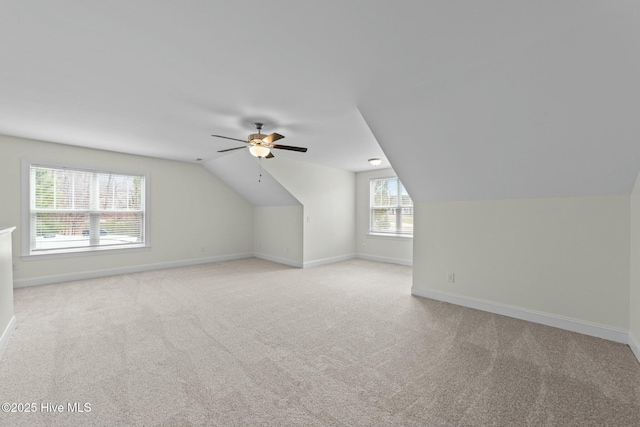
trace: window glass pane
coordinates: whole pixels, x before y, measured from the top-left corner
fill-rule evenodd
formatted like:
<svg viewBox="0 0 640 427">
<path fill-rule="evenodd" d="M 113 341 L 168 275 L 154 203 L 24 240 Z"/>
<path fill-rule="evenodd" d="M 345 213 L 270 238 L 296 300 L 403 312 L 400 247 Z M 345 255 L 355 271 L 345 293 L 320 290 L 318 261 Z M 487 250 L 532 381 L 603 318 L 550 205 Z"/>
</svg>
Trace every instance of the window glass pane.
<svg viewBox="0 0 640 427">
<path fill-rule="evenodd" d="M 407 234 L 413 234 L 413 208 L 401 208 L 401 226 L 400 233 Z"/>
<path fill-rule="evenodd" d="M 89 214 L 85 213 L 36 213 L 35 216 L 35 246 L 31 250 L 42 250 L 62 248 L 72 248 L 89 246 Z"/>
<path fill-rule="evenodd" d="M 144 244 L 145 207 L 144 196 L 145 176 L 117 174 L 93 171 L 87 171 L 31 165 L 30 170 L 30 198 L 31 220 L 29 233 L 31 244 L 31 251 L 43 251 L 57 249 L 75 249 L 92 246 L 133 245 Z"/>
<path fill-rule="evenodd" d="M 130 176 L 98 173 L 99 191 L 99 210 L 140 210 L 142 207 L 142 188 L 143 178 L 138 176 Z"/>
<path fill-rule="evenodd" d="M 413 235 L 413 203 L 407 191 L 396 176 L 390 178 L 374 179 L 370 180 L 371 192 L 370 206 L 371 210 L 370 225 L 370 231 L 376 233 L 399 234 Z"/>
<path fill-rule="evenodd" d="M 393 178 L 391 179 L 380 179 L 372 181 L 373 205 L 377 207 L 390 206 L 397 206 L 397 179 Z"/>
<path fill-rule="evenodd" d="M 54 209 L 55 179 L 54 171 L 40 168 L 35 168 L 35 178 L 37 183 L 35 189 L 35 207 L 43 209 Z"/>
<path fill-rule="evenodd" d="M 87 172 L 74 172 L 73 191 L 73 204 L 72 202 L 73 209 L 80 210 L 86 210 L 90 209 L 90 196 L 91 174 Z"/>
<path fill-rule="evenodd" d="M 140 213 L 104 213 L 100 215 L 100 245 L 116 245 L 136 243 L 141 243 L 143 240 L 142 229 L 143 231 L 143 215 Z"/>
<path fill-rule="evenodd" d="M 372 214 L 372 231 L 383 232 L 388 232 L 395 231 L 396 225 L 396 208 L 374 208 Z"/>
<path fill-rule="evenodd" d="M 389 201 L 388 205 L 391 206 L 397 206 L 398 202 L 398 181 L 396 178 L 392 178 L 387 180 L 388 184 L 388 201 Z"/>
<path fill-rule="evenodd" d="M 406 189 L 405 189 L 403 185 L 399 185 L 401 186 L 401 206 L 413 206 L 413 203 Z"/>
<path fill-rule="evenodd" d="M 90 202 L 89 197 L 90 174 L 86 172 L 61 169 L 56 169 L 36 167 L 34 172 L 36 181 L 35 190 L 35 208 L 41 209 L 88 210 Z"/>
</svg>

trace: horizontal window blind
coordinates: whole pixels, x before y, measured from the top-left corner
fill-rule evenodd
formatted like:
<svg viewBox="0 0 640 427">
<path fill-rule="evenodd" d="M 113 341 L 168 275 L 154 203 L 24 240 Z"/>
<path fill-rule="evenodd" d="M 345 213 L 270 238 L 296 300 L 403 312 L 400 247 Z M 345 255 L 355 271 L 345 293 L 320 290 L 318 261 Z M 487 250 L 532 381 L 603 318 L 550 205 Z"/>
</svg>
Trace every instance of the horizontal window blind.
<svg viewBox="0 0 640 427">
<path fill-rule="evenodd" d="M 408 193 L 397 177 L 390 178 L 379 178 L 370 180 L 370 232 L 377 234 L 400 235 L 413 235 L 413 202 Z"/>
<path fill-rule="evenodd" d="M 51 251 L 90 249 L 96 247 L 111 248 L 144 244 L 145 200 L 145 177 L 141 175 L 118 174 L 100 171 L 77 170 L 36 165 L 30 165 L 30 248 L 32 253 Z"/>
</svg>

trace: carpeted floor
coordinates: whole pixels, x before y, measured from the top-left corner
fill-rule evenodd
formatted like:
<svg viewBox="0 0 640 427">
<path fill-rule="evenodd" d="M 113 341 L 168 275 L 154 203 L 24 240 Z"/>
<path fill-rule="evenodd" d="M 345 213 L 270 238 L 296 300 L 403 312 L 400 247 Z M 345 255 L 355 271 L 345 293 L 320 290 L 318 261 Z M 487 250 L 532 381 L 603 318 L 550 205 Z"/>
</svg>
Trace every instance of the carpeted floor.
<svg viewBox="0 0 640 427">
<path fill-rule="evenodd" d="M 36 404 L 36 413 L 0 413 L 0 426 L 72 425 L 249 426 L 464 426 L 640 426 L 640 366 L 627 346 L 544 326 L 411 296 L 411 268 L 356 259 L 309 269 L 294 269 L 255 258 L 15 290 L 15 306 L 18 326 L 0 363 L 0 401 Z M 67 403 L 90 404 L 90 412 L 70 413 Z M 46 404 L 63 405 L 63 412 L 54 412 Z"/>
</svg>

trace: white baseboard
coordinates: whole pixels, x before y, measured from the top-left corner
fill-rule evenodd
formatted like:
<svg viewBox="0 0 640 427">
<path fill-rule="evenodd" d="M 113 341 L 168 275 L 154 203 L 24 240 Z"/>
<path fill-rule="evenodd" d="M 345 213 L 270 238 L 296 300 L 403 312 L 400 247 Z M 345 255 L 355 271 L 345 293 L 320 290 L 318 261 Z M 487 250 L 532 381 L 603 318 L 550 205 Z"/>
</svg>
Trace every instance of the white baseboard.
<svg viewBox="0 0 640 427">
<path fill-rule="evenodd" d="M 378 262 L 382 262 L 396 264 L 409 266 L 413 266 L 412 260 L 402 259 L 397 258 L 385 257 L 373 255 L 359 253 L 356 254 L 356 258 L 374 261 Z"/>
<path fill-rule="evenodd" d="M 635 356 L 638 361 L 639 363 L 640 361 L 640 346 L 639 342 L 635 338 L 635 337 L 632 332 L 629 332 L 628 337 L 628 344 Z"/>
<path fill-rule="evenodd" d="M 303 264 L 303 268 L 317 267 L 318 266 L 337 262 L 355 258 L 355 254 L 351 253 L 353 254 L 349 254 L 333 257 L 327 258 L 304 262 Z"/>
<path fill-rule="evenodd" d="M 474 298 L 447 293 L 439 291 L 420 289 L 413 287 L 411 291 L 412 295 L 423 297 L 467 307 L 515 318 L 541 324 L 587 335 L 605 339 L 625 344 L 629 343 L 629 332 L 626 330 L 589 322 L 564 317 L 551 314 Z"/>
<path fill-rule="evenodd" d="M 233 254 L 210 257 L 160 263 L 117 268 L 65 274 L 61 275 L 40 277 L 29 279 L 22 279 L 14 280 L 14 288 L 19 288 L 57 283 L 71 281 L 126 274 L 155 270 L 180 267 L 201 264 L 254 257 L 254 253 L 241 253 L 239 254 Z"/>
<path fill-rule="evenodd" d="M 299 268 L 302 268 L 303 266 L 302 262 L 283 258 L 270 255 L 262 253 L 254 252 L 253 255 L 254 257 L 262 259 L 269 261 L 286 265 Z"/>
<path fill-rule="evenodd" d="M 27 279 L 14 279 L 13 288 L 20 288 L 96 278 L 124 274 L 128 274 L 147 271 L 180 267 L 254 257 L 298 268 L 308 268 L 351 259 L 356 257 L 375 261 L 409 265 L 406 260 L 378 257 L 367 257 L 354 254 L 349 254 L 306 262 L 302 262 L 274 256 L 262 253 L 255 252 L 253 253 L 242 253 L 162 263 L 150 264 L 99 270 L 33 278 Z"/>
<path fill-rule="evenodd" d="M 9 322 L 0 338 L 0 359 L 8 346 L 11 337 L 16 327 L 16 318 L 14 314 Z"/>
</svg>

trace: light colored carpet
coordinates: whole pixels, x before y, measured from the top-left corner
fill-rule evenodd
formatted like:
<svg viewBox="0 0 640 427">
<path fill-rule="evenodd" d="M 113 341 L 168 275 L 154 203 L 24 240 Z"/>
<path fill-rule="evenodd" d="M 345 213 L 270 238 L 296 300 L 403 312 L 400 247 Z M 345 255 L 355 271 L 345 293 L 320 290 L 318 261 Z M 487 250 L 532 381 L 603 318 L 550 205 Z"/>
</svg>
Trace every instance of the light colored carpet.
<svg viewBox="0 0 640 427">
<path fill-rule="evenodd" d="M 411 296 L 411 268 L 356 259 L 303 271 L 256 259 L 241 260 L 22 289 L 14 292 L 18 326 L 0 363 L 0 401 L 38 404 L 38 413 L 0 413 L 0 425 L 15 426 L 61 425 L 260 426 L 308 425 L 313 426 L 459 426 L 640 426 L 640 366 L 627 346 L 540 325 Z M 67 413 L 67 402 L 91 403 L 90 413 Z M 41 413 L 41 403 L 64 404 L 64 413 Z"/>
</svg>

